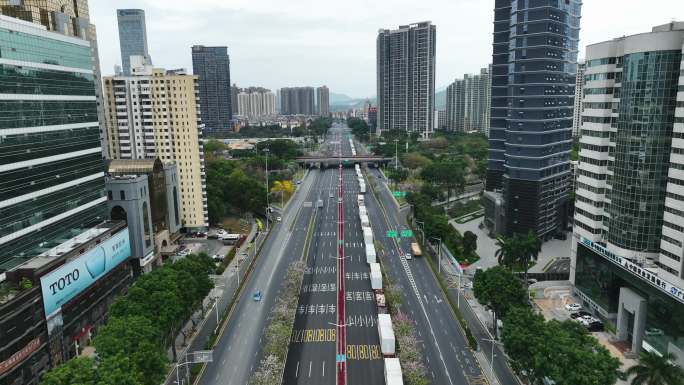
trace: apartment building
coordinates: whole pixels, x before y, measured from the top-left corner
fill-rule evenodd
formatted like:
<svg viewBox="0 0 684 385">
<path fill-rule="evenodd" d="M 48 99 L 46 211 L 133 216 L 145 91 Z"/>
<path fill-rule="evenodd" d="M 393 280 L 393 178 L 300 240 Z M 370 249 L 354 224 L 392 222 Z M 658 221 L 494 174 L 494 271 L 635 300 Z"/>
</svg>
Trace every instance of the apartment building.
<svg viewBox="0 0 684 385">
<path fill-rule="evenodd" d="M 376 43 L 377 47 L 377 92 L 378 104 L 378 132 L 385 130 L 399 130 L 419 133 L 423 138 L 427 138 L 432 134 L 434 121 L 436 26 L 427 21 L 401 26 L 395 30 L 383 29 L 379 30 Z"/>
<path fill-rule="evenodd" d="M 203 129 L 199 115 L 198 77 L 186 74 L 184 70 L 166 70 L 153 67 L 144 63 L 144 58 L 134 55 L 131 59 L 131 76 L 112 76 L 104 78 L 107 124 L 110 154 L 110 159 L 150 159 L 159 158 L 164 163 L 173 163 L 177 165 L 183 216 L 183 227 L 191 229 L 200 229 L 208 226 L 208 215 L 203 147 L 202 143 Z"/>
</svg>

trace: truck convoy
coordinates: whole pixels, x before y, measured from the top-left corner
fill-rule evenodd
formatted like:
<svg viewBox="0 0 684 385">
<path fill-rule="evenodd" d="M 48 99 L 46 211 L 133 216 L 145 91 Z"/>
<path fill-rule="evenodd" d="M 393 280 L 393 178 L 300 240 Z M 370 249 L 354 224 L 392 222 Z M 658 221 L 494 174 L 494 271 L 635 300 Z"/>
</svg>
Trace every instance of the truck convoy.
<svg viewBox="0 0 684 385">
<path fill-rule="evenodd" d="M 370 265 L 370 271 L 371 287 L 374 291 L 378 290 L 382 290 L 382 275 L 380 267 L 381 266 L 377 263 L 373 263 L 371 264 Z"/>
<path fill-rule="evenodd" d="M 378 334 L 379 332 L 381 351 L 385 357 L 393 357 L 395 354 L 395 346 L 396 344 L 395 337 L 392 326 L 391 316 L 388 314 L 378 314 Z"/>
<path fill-rule="evenodd" d="M 403 377 L 401 368 L 400 363 L 398 358 L 385 358 L 384 361 L 385 366 L 384 370 L 385 378 L 385 385 L 403 385 Z"/>
</svg>

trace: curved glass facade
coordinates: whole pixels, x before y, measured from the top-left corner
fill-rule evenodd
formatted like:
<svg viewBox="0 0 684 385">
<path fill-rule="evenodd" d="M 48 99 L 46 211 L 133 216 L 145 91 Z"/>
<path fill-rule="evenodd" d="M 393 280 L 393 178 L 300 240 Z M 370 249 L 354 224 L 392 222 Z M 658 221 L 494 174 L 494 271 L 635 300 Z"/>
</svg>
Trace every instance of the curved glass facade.
<svg viewBox="0 0 684 385">
<path fill-rule="evenodd" d="M 682 58 L 681 51 L 637 52 L 624 56 L 621 87 L 615 87 L 621 101 L 618 107 L 618 116 L 612 124 L 617 130 L 614 136 L 614 161 L 611 168 L 614 174 L 609 181 L 612 185 L 611 200 L 608 210 L 610 214 L 608 241 L 627 250 L 658 250 L 660 246 L 670 153 L 680 66 Z"/>
</svg>

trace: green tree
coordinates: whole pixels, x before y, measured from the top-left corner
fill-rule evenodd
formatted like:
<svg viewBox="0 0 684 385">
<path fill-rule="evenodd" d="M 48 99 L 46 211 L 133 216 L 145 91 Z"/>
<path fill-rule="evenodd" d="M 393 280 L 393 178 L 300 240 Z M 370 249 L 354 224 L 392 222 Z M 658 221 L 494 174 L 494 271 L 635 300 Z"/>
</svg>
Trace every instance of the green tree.
<svg viewBox="0 0 684 385">
<path fill-rule="evenodd" d="M 96 363 L 92 358 L 77 357 L 47 372 L 41 381 L 41 385 L 96 385 L 97 381 L 97 376 Z"/>
<path fill-rule="evenodd" d="M 680 385 L 684 384 L 684 370 L 672 362 L 676 362 L 676 356 L 672 353 L 668 353 L 664 355 L 660 355 L 654 352 L 641 352 L 640 359 L 638 364 L 629 368 L 626 372 L 627 376 L 632 376 L 631 385 Z"/>
<path fill-rule="evenodd" d="M 404 166 L 411 170 L 423 169 L 423 168 L 427 167 L 432 164 L 432 161 L 428 158 L 419 153 L 415 152 L 411 152 L 405 156 L 402 162 Z"/>
<path fill-rule="evenodd" d="M 137 315 L 133 315 L 126 317 L 113 317 L 100 331 L 93 342 L 99 356 L 107 362 L 110 358 L 115 359 L 126 357 L 128 361 L 125 365 L 130 365 L 134 368 L 136 373 L 146 373 L 141 383 L 152 385 L 161 383 L 163 379 L 167 361 L 167 357 L 159 342 L 161 338 L 159 331 L 148 318 Z"/>
<path fill-rule="evenodd" d="M 497 266 L 486 270 L 477 272 L 474 278 L 473 286 L 474 294 L 478 301 L 482 304 L 490 308 L 493 312 L 493 320 L 494 330 L 496 330 L 497 321 L 497 317 L 504 318 L 511 309 L 517 307 L 526 306 L 527 294 L 520 281 L 512 272 L 500 266 Z"/>
<path fill-rule="evenodd" d="M 509 238 L 505 236 L 501 235 L 497 237 L 496 242 L 497 251 L 495 253 L 495 257 L 499 265 L 507 267 L 512 270 L 518 258 L 517 255 L 519 249 L 516 244 L 518 238 Z"/>
<path fill-rule="evenodd" d="M 209 141 L 204 144 L 204 147 L 205 153 L 213 153 L 219 151 L 225 150 L 226 148 L 225 144 L 215 139 L 210 139 Z"/>
<path fill-rule="evenodd" d="M 472 255 L 475 250 L 476 250 L 477 246 L 477 235 L 470 231 L 466 231 L 463 236 L 463 252 L 468 256 Z"/>
<path fill-rule="evenodd" d="M 102 360 L 97 371 L 98 376 L 97 385 L 141 385 L 139 384 L 156 385 L 163 382 L 164 376 L 163 370 L 160 374 L 157 379 L 150 378 L 148 373 L 140 372 L 133 363 L 134 359 L 121 354 Z"/>
<path fill-rule="evenodd" d="M 524 282 L 527 286 L 528 278 L 528 274 L 529 266 L 532 261 L 536 261 L 541 250 L 541 241 L 536 234 L 530 230 L 525 236 L 519 235 L 516 243 L 520 246 L 520 250 L 517 254 L 519 261 L 518 261 L 524 270 Z"/>
</svg>

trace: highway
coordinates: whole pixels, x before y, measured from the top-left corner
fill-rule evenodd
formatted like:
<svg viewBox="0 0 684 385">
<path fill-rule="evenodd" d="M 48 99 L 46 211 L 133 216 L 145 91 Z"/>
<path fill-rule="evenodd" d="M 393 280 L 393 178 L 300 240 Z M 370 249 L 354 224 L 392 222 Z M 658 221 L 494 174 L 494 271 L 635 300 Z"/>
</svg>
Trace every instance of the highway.
<svg viewBox="0 0 684 385">
<path fill-rule="evenodd" d="M 315 213 L 313 207 L 305 207 L 304 202 L 310 202 L 314 200 L 318 191 L 316 187 L 322 184 L 322 174 L 316 170 L 311 170 L 298 189 L 282 216 L 282 222 L 274 224 L 268 239 L 265 243 L 251 273 L 214 350 L 213 362 L 207 364 L 199 380 L 199 384 L 243 385 L 247 384 L 252 373 L 258 366 L 264 331 L 267 325 L 269 314 L 281 287 L 288 266 L 302 257 L 307 230 L 311 217 Z M 261 290 L 263 297 L 260 302 L 252 301 L 252 295 L 257 290 Z"/>
<path fill-rule="evenodd" d="M 349 384 L 384 384 L 382 355 L 380 351 L 377 329 L 377 314 L 371 287 L 356 199 L 359 192 L 359 186 L 353 169 L 330 168 L 322 171 L 321 184 L 315 188 L 323 201 L 323 207 L 319 208 L 307 262 L 307 267 L 301 292 L 285 370 L 284 384 L 338 384 L 339 366 L 345 367 L 341 379 Z M 329 143 L 335 143 L 335 153 L 351 154 L 351 147 L 344 133 L 349 130 L 334 126 L 328 139 Z M 344 353 L 344 362 L 339 362 L 338 350 Z M 344 308 L 340 309 L 340 300 Z M 340 187 L 340 172 L 342 179 Z"/>
</svg>

